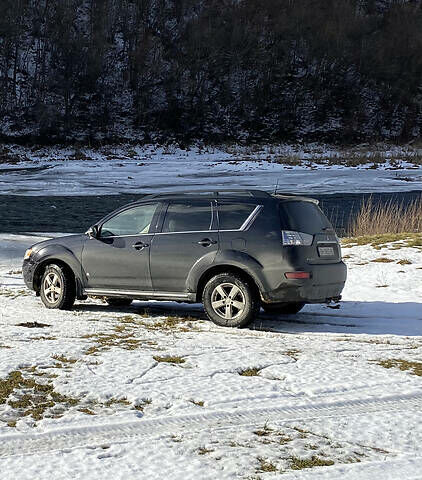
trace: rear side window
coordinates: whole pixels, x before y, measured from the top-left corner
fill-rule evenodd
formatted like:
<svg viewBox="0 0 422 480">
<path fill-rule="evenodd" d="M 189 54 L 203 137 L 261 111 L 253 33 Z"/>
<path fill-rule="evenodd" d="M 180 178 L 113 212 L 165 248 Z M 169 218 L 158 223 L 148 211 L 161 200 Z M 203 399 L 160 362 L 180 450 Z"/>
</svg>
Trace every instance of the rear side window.
<svg viewBox="0 0 422 480">
<path fill-rule="evenodd" d="M 212 225 L 212 211 L 210 202 L 199 202 L 195 203 L 176 203 L 170 204 L 167 210 L 163 225 L 162 232 L 172 233 L 179 232 L 185 232 L 206 231 L 211 229 Z"/>
<path fill-rule="evenodd" d="M 241 228 L 241 227 L 255 209 L 257 205 L 249 204 L 226 203 L 224 204 L 219 204 L 218 210 L 219 214 L 219 230 L 236 230 Z"/>
<path fill-rule="evenodd" d="M 306 233 L 314 235 L 314 234 L 319 233 L 328 228 L 332 228 L 330 223 L 318 206 L 311 202 L 297 201 L 280 202 L 280 217 L 282 230 L 288 230 Z"/>
</svg>

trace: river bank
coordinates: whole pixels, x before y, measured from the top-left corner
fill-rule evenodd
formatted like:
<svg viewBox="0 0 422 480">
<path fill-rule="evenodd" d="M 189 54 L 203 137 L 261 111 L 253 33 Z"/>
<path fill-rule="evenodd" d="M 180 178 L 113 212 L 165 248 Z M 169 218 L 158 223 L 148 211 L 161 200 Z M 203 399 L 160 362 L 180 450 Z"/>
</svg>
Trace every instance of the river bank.
<svg viewBox="0 0 422 480">
<path fill-rule="evenodd" d="M 2 214 L 0 232 L 10 233 L 33 232 L 82 232 L 109 212 L 123 205 L 140 199 L 143 195 L 135 194 L 122 194 L 120 195 L 77 196 L 49 196 L 0 195 L 0 210 Z M 343 193 L 320 195 L 309 194 L 320 201 L 320 206 L 331 220 L 339 234 L 343 234 L 350 220 L 356 213 L 365 199 L 372 197 L 374 204 L 408 204 L 422 195 L 422 190 L 406 192 L 360 193 Z"/>
</svg>

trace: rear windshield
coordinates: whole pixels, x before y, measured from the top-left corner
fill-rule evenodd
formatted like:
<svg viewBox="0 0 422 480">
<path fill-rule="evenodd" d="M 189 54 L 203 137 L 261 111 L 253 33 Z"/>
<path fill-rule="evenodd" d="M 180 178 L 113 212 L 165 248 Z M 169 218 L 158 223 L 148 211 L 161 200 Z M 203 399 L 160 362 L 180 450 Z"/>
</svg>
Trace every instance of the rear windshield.
<svg viewBox="0 0 422 480">
<path fill-rule="evenodd" d="M 328 228 L 331 229 L 332 227 L 330 223 L 318 206 L 313 203 L 304 201 L 290 201 L 286 202 L 280 202 L 280 214 L 281 226 L 283 230 L 288 230 L 301 232 L 311 234 L 319 233 Z"/>
</svg>

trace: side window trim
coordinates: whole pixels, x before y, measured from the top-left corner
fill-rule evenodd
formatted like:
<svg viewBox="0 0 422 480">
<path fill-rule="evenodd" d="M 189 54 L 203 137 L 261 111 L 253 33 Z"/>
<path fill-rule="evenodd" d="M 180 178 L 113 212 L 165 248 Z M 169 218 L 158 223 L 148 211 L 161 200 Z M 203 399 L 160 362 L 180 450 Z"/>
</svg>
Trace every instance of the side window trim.
<svg viewBox="0 0 422 480">
<path fill-rule="evenodd" d="M 244 231 L 248 231 L 255 221 L 255 220 L 264 207 L 263 205 L 256 205 L 254 209 L 250 214 L 245 220 L 241 226 L 237 229 L 218 229 L 219 232 L 235 232 Z M 230 204 L 230 202 L 222 202 L 224 203 L 217 202 L 218 206 Z M 217 208 L 218 226 L 219 228 L 219 211 Z"/>
<path fill-rule="evenodd" d="M 189 231 L 167 232 L 163 232 L 164 221 L 167 214 L 168 209 L 172 203 L 179 203 L 176 201 L 172 202 L 168 202 L 162 209 L 162 213 L 159 224 L 159 226 L 157 221 L 157 230 L 155 234 L 158 235 L 186 234 L 193 233 L 218 233 L 218 217 L 217 202 L 214 200 L 210 200 L 209 202 L 211 210 L 211 214 L 210 229 L 206 230 L 193 230 Z"/>
<path fill-rule="evenodd" d="M 115 238 L 120 238 L 145 236 L 154 235 L 155 231 L 158 221 L 159 215 L 162 209 L 162 203 L 158 202 L 150 202 L 141 204 L 124 207 L 113 214 L 113 213 L 105 217 L 99 224 L 99 238 L 108 238 L 106 239 Z M 104 224 L 115 217 L 126 211 L 144 206 L 152 205 L 156 204 L 157 207 L 155 211 L 151 222 L 150 231 L 146 233 L 142 233 L 122 235 L 112 235 L 105 237 L 101 237 L 101 231 Z"/>
</svg>

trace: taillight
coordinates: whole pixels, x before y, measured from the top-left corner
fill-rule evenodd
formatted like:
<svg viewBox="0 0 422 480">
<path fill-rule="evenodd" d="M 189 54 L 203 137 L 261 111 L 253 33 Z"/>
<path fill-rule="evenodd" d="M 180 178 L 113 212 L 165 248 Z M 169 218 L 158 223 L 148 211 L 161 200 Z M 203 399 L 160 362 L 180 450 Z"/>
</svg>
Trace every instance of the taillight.
<svg viewBox="0 0 422 480">
<path fill-rule="evenodd" d="M 285 277 L 288 279 L 309 279 L 310 277 L 310 272 L 302 272 L 296 271 L 298 272 L 287 272 L 285 273 Z"/>
<path fill-rule="evenodd" d="M 282 242 L 284 246 L 308 246 L 312 245 L 313 241 L 313 235 L 301 232 L 282 230 Z"/>
</svg>

